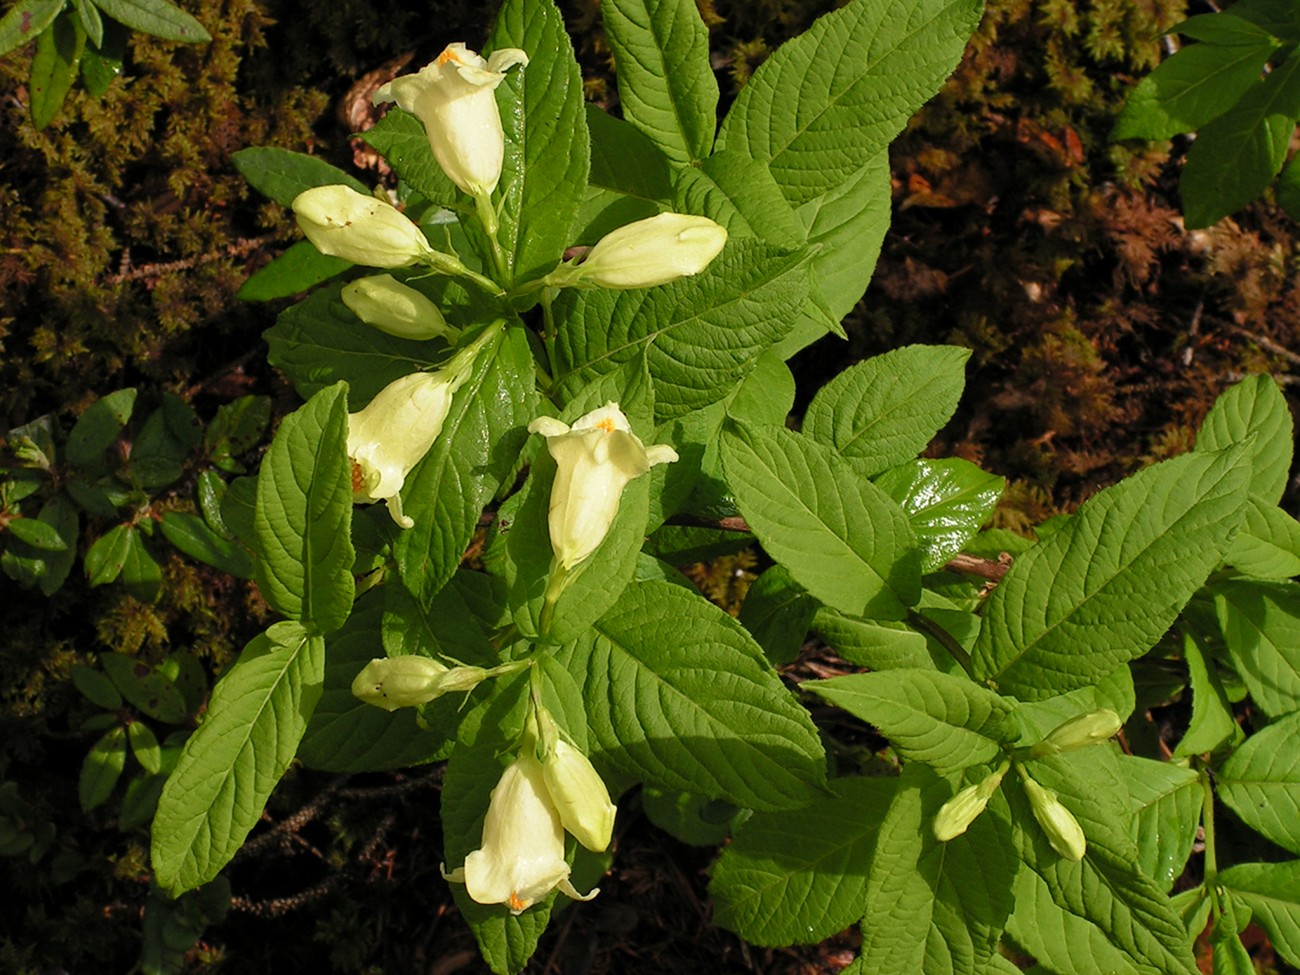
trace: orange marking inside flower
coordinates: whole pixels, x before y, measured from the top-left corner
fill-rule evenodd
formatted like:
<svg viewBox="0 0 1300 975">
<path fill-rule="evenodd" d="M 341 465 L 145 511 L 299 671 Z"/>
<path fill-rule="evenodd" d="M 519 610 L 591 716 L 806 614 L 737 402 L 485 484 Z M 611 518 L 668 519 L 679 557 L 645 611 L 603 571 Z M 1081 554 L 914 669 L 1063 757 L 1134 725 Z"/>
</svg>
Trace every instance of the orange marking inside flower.
<svg viewBox="0 0 1300 975">
<path fill-rule="evenodd" d="M 595 427 L 607 433 L 611 433 L 615 431 L 616 427 L 614 421 L 608 417 L 597 422 Z"/>
<path fill-rule="evenodd" d="M 449 48 L 445 50 L 437 57 L 436 62 L 439 65 L 444 65 L 450 62 L 461 63 L 459 58 L 456 52 Z"/>
<path fill-rule="evenodd" d="M 510 910 L 518 912 L 524 910 L 529 906 L 529 902 L 522 899 L 518 896 L 517 892 L 512 892 L 507 900 L 507 905 Z"/>
<path fill-rule="evenodd" d="M 365 489 L 365 475 L 360 465 L 355 460 L 351 460 L 351 483 L 353 494 L 362 493 Z"/>
</svg>

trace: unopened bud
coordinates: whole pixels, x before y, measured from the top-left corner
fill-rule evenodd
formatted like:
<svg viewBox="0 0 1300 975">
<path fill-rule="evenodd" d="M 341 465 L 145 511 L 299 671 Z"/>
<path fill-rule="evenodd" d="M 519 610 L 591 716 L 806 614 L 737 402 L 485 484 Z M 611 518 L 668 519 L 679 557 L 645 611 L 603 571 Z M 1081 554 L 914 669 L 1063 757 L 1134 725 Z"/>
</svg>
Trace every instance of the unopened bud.
<svg viewBox="0 0 1300 975">
<path fill-rule="evenodd" d="M 441 682 L 450 669 L 436 660 L 416 655 L 404 655 L 395 657 L 372 659 L 355 678 L 352 685 L 352 693 L 361 700 L 388 711 L 393 711 L 399 708 L 421 704 L 434 699 L 442 693 Z"/>
<path fill-rule="evenodd" d="M 615 229 L 596 243 L 576 270 L 581 283 L 616 289 L 644 288 L 666 283 L 704 270 L 723 248 L 728 236 L 727 229 L 705 217 L 673 213 L 662 213 Z"/>
<path fill-rule="evenodd" d="M 1005 761 L 1001 766 L 978 783 L 964 788 L 957 793 L 941 807 L 932 824 L 935 837 L 942 842 L 946 842 L 964 833 L 983 812 L 992 796 L 997 790 L 1010 764 Z"/>
<path fill-rule="evenodd" d="M 352 282 L 342 289 L 341 298 L 344 304 L 365 323 L 395 337 L 417 340 L 425 340 L 441 336 L 454 340 L 459 331 L 449 325 L 437 306 L 422 293 L 394 279 L 391 275 L 384 274 L 365 277 Z"/>
<path fill-rule="evenodd" d="M 1054 791 L 1044 788 L 1025 774 L 1022 779 L 1034 815 L 1045 833 L 1052 848 L 1061 856 L 1072 861 L 1080 861 L 1086 853 L 1086 837 L 1076 818 L 1061 802 Z"/>
<path fill-rule="evenodd" d="M 435 253 L 418 226 L 389 203 L 341 184 L 312 187 L 295 197 L 292 204 L 300 228 L 321 253 L 341 258 L 363 266 L 393 268 L 411 265 Z"/>
<path fill-rule="evenodd" d="M 1123 723 L 1119 715 L 1111 709 L 1102 709 L 1080 715 L 1061 724 L 1031 749 L 1030 758 L 1038 758 L 1076 750 L 1105 742 L 1118 733 Z"/>
<path fill-rule="evenodd" d="M 592 852 L 603 852 L 611 841 L 616 809 L 610 798 L 607 788 L 587 756 L 562 738 L 549 713 L 542 708 L 537 713 L 539 734 L 542 742 L 542 767 L 545 783 L 565 829 Z"/>
</svg>

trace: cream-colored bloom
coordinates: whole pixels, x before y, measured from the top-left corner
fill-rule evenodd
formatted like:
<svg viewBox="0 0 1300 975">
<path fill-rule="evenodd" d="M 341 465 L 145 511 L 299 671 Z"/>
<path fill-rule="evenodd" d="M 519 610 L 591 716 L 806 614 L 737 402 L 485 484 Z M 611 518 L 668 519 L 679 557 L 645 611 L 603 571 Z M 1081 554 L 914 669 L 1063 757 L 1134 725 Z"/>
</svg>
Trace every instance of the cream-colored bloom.
<svg viewBox="0 0 1300 975">
<path fill-rule="evenodd" d="M 501 49 L 485 59 L 461 43 L 454 43 L 417 73 L 398 78 L 380 87 L 373 97 L 376 104 L 394 101 L 403 109 L 416 115 L 422 122 L 435 157 L 447 176 L 462 190 L 477 197 L 491 195 L 501 177 L 504 149 L 504 135 L 494 92 L 511 66 L 528 64 L 527 54 L 517 49 Z"/>
<path fill-rule="evenodd" d="M 585 896 L 578 893 L 569 880 L 570 869 L 565 859 L 564 831 L 560 816 L 546 786 L 541 762 L 525 747 L 522 754 L 506 769 L 491 794 L 480 847 L 467 856 L 463 867 L 444 875 L 448 880 L 465 883 L 469 897 L 481 904 L 503 904 L 516 915 L 556 888 L 575 900 L 589 900 L 599 892 L 595 889 Z"/>
<path fill-rule="evenodd" d="M 728 236 L 726 229 L 708 218 L 674 213 L 662 213 L 613 230 L 594 245 L 576 271 L 578 282 L 614 289 L 646 288 L 670 282 L 684 276 L 694 275 L 704 270 L 723 248 Z"/>
<path fill-rule="evenodd" d="M 390 204 L 341 184 L 313 187 L 296 196 L 292 204 L 300 228 L 321 253 L 334 256 L 365 266 L 391 268 L 408 266 L 435 254 L 419 227 Z"/>
<path fill-rule="evenodd" d="M 349 415 L 347 448 L 352 464 L 352 486 L 356 503 L 385 500 L 396 524 L 409 529 L 415 522 L 402 512 L 400 493 L 407 475 L 432 447 L 449 414 L 454 393 L 471 376 L 475 354 L 497 330 L 490 328 L 473 343 L 456 354 L 442 369 L 428 373 L 413 373 L 392 382 L 377 394 L 363 410 Z"/>
<path fill-rule="evenodd" d="M 415 706 L 429 702 L 445 694 L 460 691 L 470 691 L 493 673 L 483 668 L 462 665 L 450 668 L 438 661 L 418 655 L 399 655 L 393 657 L 372 659 L 355 678 L 351 688 L 353 694 L 362 701 L 391 712 L 403 707 Z"/>
<path fill-rule="evenodd" d="M 611 841 L 616 808 L 603 781 L 586 755 L 563 739 L 549 714 L 543 710 L 537 714 L 543 740 L 548 743 L 542 761 L 544 780 L 551 798 L 558 811 L 563 827 L 588 849 L 598 853 L 604 851 Z"/>
<path fill-rule="evenodd" d="M 340 294 L 344 304 L 365 323 L 396 337 L 418 340 L 426 340 L 441 336 L 454 340 L 460 331 L 449 325 L 435 304 L 422 293 L 398 281 L 390 275 L 382 274 L 357 279 L 344 287 Z"/>
<path fill-rule="evenodd" d="M 548 519 L 551 544 L 557 560 L 566 571 L 574 567 L 599 546 L 614 520 L 625 486 L 657 464 L 678 460 L 678 454 L 668 445 L 645 446 L 635 434 L 617 404 L 612 402 L 579 418 L 571 427 L 552 417 L 539 417 L 529 425 L 528 431 L 546 436 L 548 450 L 558 466 L 551 492 Z"/>
<path fill-rule="evenodd" d="M 1062 804 L 1054 791 L 1044 788 L 1025 774 L 1022 779 L 1034 815 L 1045 833 L 1052 848 L 1062 857 L 1076 862 L 1082 859 L 1086 852 L 1086 836 L 1074 815 Z"/>
<path fill-rule="evenodd" d="M 1009 767 L 1009 762 L 1004 762 L 1001 766 L 978 783 L 962 789 L 943 805 L 933 821 L 932 827 L 935 837 L 942 842 L 946 842 L 964 833 L 978 816 L 982 814 L 991 798 L 998 788 Z"/>
<path fill-rule="evenodd" d="M 1080 715 L 1063 723 L 1032 748 L 1030 755 L 1035 758 L 1067 752 L 1102 743 L 1117 735 L 1124 724 L 1117 713 L 1109 709 L 1101 709 Z"/>
</svg>

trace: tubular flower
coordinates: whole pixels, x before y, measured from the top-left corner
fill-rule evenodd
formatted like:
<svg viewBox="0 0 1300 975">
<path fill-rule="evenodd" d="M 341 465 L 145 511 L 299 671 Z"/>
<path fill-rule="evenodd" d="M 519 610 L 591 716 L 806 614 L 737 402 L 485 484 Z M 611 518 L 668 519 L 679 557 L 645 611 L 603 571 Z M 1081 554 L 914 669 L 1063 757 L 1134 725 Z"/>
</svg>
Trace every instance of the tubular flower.
<svg viewBox="0 0 1300 975">
<path fill-rule="evenodd" d="M 659 463 L 676 461 L 679 455 L 668 445 L 645 446 L 634 433 L 617 403 L 612 402 L 579 418 L 571 427 L 552 417 L 539 417 L 529 424 L 529 431 L 546 436 L 548 450 L 558 466 L 551 492 L 548 521 L 551 542 L 555 557 L 565 571 L 573 568 L 601 544 L 616 515 L 623 490 L 629 482 Z"/>
<path fill-rule="evenodd" d="M 365 266 L 391 268 L 408 266 L 435 254 L 419 227 L 389 203 L 340 184 L 313 187 L 299 194 L 291 203 L 300 228 L 321 253 L 341 258 Z"/>
<path fill-rule="evenodd" d="M 728 236 L 727 229 L 708 218 L 674 213 L 663 213 L 615 229 L 599 240 L 576 269 L 577 283 L 590 284 L 613 289 L 645 288 L 671 282 L 681 277 L 694 275 L 704 270 L 723 248 Z"/>
<path fill-rule="evenodd" d="M 1055 792 L 1045 788 L 1026 775 L 1022 777 L 1024 786 L 1031 805 L 1032 812 L 1044 831 L 1051 846 L 1062 857 L 1076 862 L 1082 859 L 1086 851 L 1086 837 L 1076 818 L 1060 801 Z"/>
<path fill-rule="evenodd" d="M 348 454 L 352 462 L 352 483 L 355 503 L 385 500 L 396 523 L 403 528 L 411 528 L 415 522 L 402 512 L 400 493 L 407 475 L 426 454 L 441 431 L 450 410 L 454 393 L 471 375 L 475 354 L 497 330 L 490 328 L 473 343 L 456 354 L 444 368 L 430 373 L 418 372 L 395 380 L 378 393 L 365 408 L 348 416 Z"/>
<path fill-rule="evenodd" d="M 560 737 L 553 720 L 547 712 L 539 711 L 538 718 L 544 740 L 549 741 L 549 747 L 541 760 L 544 780 L 549 794 L 558 811 L 563 827 L 588 849 L 598 853 L 604 851 L 611 841 L 616 808 L 603 781 L 585 754 Z"/>
<path fill-rule="evenodd" d="M 933 833 L 938 840 L 946 842 L 964 833 L 986 808 L 989 801 L 998 788 L 1009 767 L 1009 762 L 1004 762 L 1001 766 L 978 783 L 964 788 L 958 792 L 941 807 L 932 824 Z"/>
<path fill-rule="evenodd" d="M 528 56 L 520 49 L 501 49 L 484 58 L 461 43 L 454 43 L 417 73 L 398 78 L 380 87 L 373 97 L 375 103 L 395 102 L 403 109 L 418 116 L 424 127 L 435 157 L 447 176 L 462 190 L 474 196 L 490 196 L 501 176 L 504 151 L 504 135 L 494 92 L 511 66 L 528 64 Z"/>
<path fill-rule="evenodd" d="M 344 304 L 365 323 L 396 337 L 418 340 L 425 340 L 441 336 L 453 339 L 460 331 L 449 325 L 437 306 L 422 293 L 398 281 L 388 274 L 360 278 L 345 286 L 340 293 Z"/>
<path fill-rule="evenodd" d="M 471 899 L 482 904 L 502 904 L 517 915 L 556 888 L 574 900 L 589 900 L 599 892 L 596 888 L 585 896 L 578 893 L 569 880 L 570 869 L 565 860 L 564 831 L 559 812 L 547 788 L 541 763 L 527 746 L 505 771 L 491 793 L 479 848 L 468 855 L 462 867 L 443 876 L 450 881 L 463 882 Z"/>
<path fill-rule="evenodd" d="M 447 693 L 471 690 L 492 674 L 483 668 L 467 666 L 449 667 L 433 659 L 416 655 L 401 655 L 393 657 L 372 659 L 358 674 L 351 687 L 353 695 L 367 703 L 391 712 L 403 707 L 415 706 L 429 702 Z"/>
</svg>

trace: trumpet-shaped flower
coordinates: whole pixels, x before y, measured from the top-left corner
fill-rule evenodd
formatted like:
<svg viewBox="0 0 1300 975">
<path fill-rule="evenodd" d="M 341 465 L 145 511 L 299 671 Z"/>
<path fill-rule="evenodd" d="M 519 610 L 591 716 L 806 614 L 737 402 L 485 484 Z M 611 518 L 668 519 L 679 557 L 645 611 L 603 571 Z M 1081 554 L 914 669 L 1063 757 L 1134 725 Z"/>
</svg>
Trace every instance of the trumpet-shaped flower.
<svg viewBox="0 0 1300 975">
<path fill-rule="evenodd" d="M 297 195 L 291 204 L 300 228 L 321 253 L 334 256 L 365 266 L 391 268 L 408 266 L 436 254 L 417 225 L 390 204 L 341 184 L 314 187 Z"/>
<path fill-rule="evenodd" d="M 668 445 L 645 446 L 635 434 L 617 404 L 612 402 L 579 418 L 571 427 L 552 417 L 538 417 L 529 426 L 528 431 L 546 436 L 548 450 L 558 466 L 551 492 L 548 520 L 550 538 L 555 557 L 564 570 L 572 569 L 600 545 L 615 518 L 625 486 L 657 464 L 678 460 L 678 454 Z"/>
<path fill-rule="evenodd" d="M 422 293 L 398 281 L 388 274 L 360 278 L 345 286 L 340 293 L 344 304 L 365 323 L 396 337 L 418 340 L 425 340 L 440 336 L 454 339 L 459 330 L 449 325 L 437 306 Z"/>
<path fill-rule="evenodd" d="M 582 263 L 575 269 L 578 282 L 614 289 L 646 288 L 670 282 L 684 276 L 694 275 L 704 270 L 723 248 L 728 236 L 726 228 L 705 217 L 673 213 L 662 213 L 630 224 L 609 232 L 593 246 Z"/>
<path fill-rule="evenodd" d="M 358 674 L 351 687 L 353 695 L 367 703 L 391 712 L 403 707 L 415 706 L 429 702 L 447 693 L 471 690 L 492 674 L 484 668 L 463 665 L 451 668 L 433 659 L 416 655 L 401 655 L 392 657 L 372 659 Z"/>
<path fill-rule="evenodd" d="M 462 43 L 454 43 L 417 73 L 398 78 L 380 87 L 373 97 L 376 104 L 395 102 L 403 109 L 416 115 L 422 122 L 435 157 L 444 172 L 460 189 L 474 196 L 490 196 L 501 176 L 504 151 L 504 135 L 494 92 L 511 66 L 528 64 L 528 57 L 521 49 L 498 49 L 485 59 Z"/>
<path fill-rule="evenodd" d="M 353 500 L 359 503 L 384 500 L 396 523 L 403 528 L 411 528 L 415 522 L 402 512 L 400 493 L 408 474 L 430 449 L 441 430 L 450 411 L 453 394 L 471 375 L 475 354 L 497 330 L 490 328 L 472 344 L 459 352 L 442 369 L 429 373 L 413 373 L 392 382 L 382 390 L 361 411 L 349 415 L 347 450 L 352 463 Z"/>
<path fill-rule="evenodd" d="M 527 746 L 505 771 L 491 793 L 480 848 L 467 855 L 464 866 L 444 875 L 448 880 L 465 883 L 470 898 L 481 904 L 503 904 L 516 915 L 556 888 L 575 900 L 589 900 L 599 892 L 596 888 L 585 896 L 578 893 L 569 880 L 570 869 L 565 860 L 564 830 L 559 812 L 547 788 L 542 764 Z"/>
</svg>

